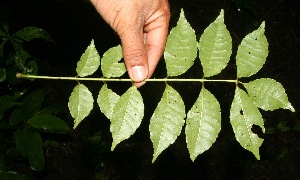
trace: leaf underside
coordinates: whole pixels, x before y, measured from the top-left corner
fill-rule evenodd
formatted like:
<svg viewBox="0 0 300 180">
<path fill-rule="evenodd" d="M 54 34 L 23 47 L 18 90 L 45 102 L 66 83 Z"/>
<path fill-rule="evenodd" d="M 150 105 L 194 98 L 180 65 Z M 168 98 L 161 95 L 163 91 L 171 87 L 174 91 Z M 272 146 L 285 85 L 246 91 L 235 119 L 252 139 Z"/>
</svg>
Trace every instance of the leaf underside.
<svg viewBox="0 0 300 180">
<path fill-rule="evenodd" d="M 238 48 L 237 55 L 236 54 L 237 75 L 238 78 L 245 77 L 249 77 L 254 74 L 255 74 L 261 69 L 265 62 L 268 55 L 268 42 L 266 37 L 264 34 L 265 28 L 265 24 L 263 21 L 262 23 L 258 29 L 251 33 L 246 36 L 242 41 Z"/>
<path fill-rule="evenodd" d="M 118 144 L 124 140 L 129 138 L 132 134 L 133 135 L 136 130 L 140 125 L 144 115 L 144 107 L 143 100 L 141 95 L 135 86 L 133 86 L 127 90 L 119 99 L 117 103 L 115 105 L 113 110 L 113 114 L 111 120 L 110 132 L 112 133 L 113 141 L 111 149 L 113 151 L 117 144 Z"/>
<path fill-rule="evenodd" d="M 212 23 L 207 27 L 202 35 L 201 34 L 199 45 L 199 55 L 203 68 L 204 76 L 209 77 L 217 74 L 221 72 L 221 70 L 225 68 L 230 59 L 232 51 L 232 40 L 229 32 L 226 27 L 224 23 L 224 12 L 225 11 L 221 10 L 220 14 L 213 23 Z"/>
<path fill-rule="evenodd" d="M 113 116 L 113 110 L 115 105 L 118 101 L 120 97 L 120 96 L 107 87 L 107 84 L 104 84 L 101 89 L 98 96 L 97 101 L 98 104 L 102 113 L 109 119 L 111 120 Z"/>
<path fill-rule="evenodd" d="M 100 64 L 100 57 L 96 49 L 94 44 L 94 40 L 92 40 L 90 44 L 82 55 L 79 61 L 78 61 L 76 70 L 77 74 L 81 77 L 84 77 L 93 74 L 98 68 Z"/>
<path fill-rule="evenodd" d="M 119 77 L 123 75 L 126 71 L 126 68 L 124 62 L 119 62 L 123 57 L 122 49 L 121 45 L 117 45 L 119 46 L 113 47 L 111 48 L 104 53 L 101 62 L 101 70 L 103 74 L 104 77 L 108 78 L 115 77 Z"/>
<path fill-rule="evenodd" d="M 198 98 L 193 106 L 187 115 L 185 132 L 187 145 L 190 154 L 190 158 L 194 161 L 198 155 L 209 149 L 216 140 L 221 129 L 221 119 L 220 106 L 216 98 L 207 90 L 203 87 Z"/>
<path fill-rule="evenodd" d="M 263 139 L 259 138 L 257 134 L 253 133 L 251 129 L 253 125 L 259 125 L 263 132 L 265 132 L 263 119 L 259 111 L 251 99 L 246 92 L 245 92 L 241 89 L 237 87 L 236 89 L 234 98 L 231 106 L 230 113 L 230 122 L 232 126 L 237 140 L 243 148 L 247 149 L 248 150 L 253 153 L 258 160 L 260 159 L 259 151 L 259 147 L 263 144 Z"/>
<path fill-rule="evenodd" d="M 185 112 L 185 106 L 183 101 L 179 93 L 170 86 L 166 84 L 166 88 L 161 99 L 152 116 L 150 120 L 149 130 L 150 132 L 150 138 L 153 144 L 154 150 L 153 158 L 152 162 L 154 162 L 160 153 L 166 149 L 170 144 L 173 144 L 179 135 L 184 124 L 184 119 L 186 115 Z"/>
<path fill-rule="evenodd" d="M 295 112 L 295 110 L 291 104 L 288 100 L 287 93 L 286 95 L 285 90 L 281 84 L 272 79 L 268 78 L 260 78 L 262 79 L 257 79 L 248 83 L 243 83 L 249 95 L 253 100 L 255 105 L 260 108 L 264 110 L 273 110 L 281 108 L 291 110 L 289 111 Z"/>
<path fill-rule="evenodd" d="M 167 73 L 168 76 L 177 76 L 184 73 L 193 65 L 194 61 L 197 56 L 197 42 L 195 32 L 185 18 L 183 10 L 182 10 L 180 14 L 180 17 L 177 23 L 177 26 L 172 29 L 169 34 L 167 39 L 166 46 L 164 53 L 164 58 L 166 63 Z"/>
<path fill-rule="evenodd" d="M 93 102 L 94 102 L 92 94 L 85 85 L 81 84 L 78 84 L 73 90 L 69 99 L 68 107 L 71 114 L 74 119 L 74 130 L 84 118 L 88 116 L 90 112 L 93 108 Z"/>
</svg>

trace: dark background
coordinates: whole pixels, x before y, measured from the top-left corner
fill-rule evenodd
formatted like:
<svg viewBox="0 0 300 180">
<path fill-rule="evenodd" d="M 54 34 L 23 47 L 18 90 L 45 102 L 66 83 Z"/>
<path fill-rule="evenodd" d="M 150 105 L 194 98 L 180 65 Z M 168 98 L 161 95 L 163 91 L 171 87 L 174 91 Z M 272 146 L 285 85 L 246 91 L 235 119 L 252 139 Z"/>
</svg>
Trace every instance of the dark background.
<svg viewBox="0 0 300 180">
<path fill-rule="evenodd" d="M 278 132 L 271 135 L 261 135 L 265 140 L 260 150 L 261 160 L 259 161 L 248 151 L 242 148 L 235 139 L 229 120 L 229 110 L 233 97 L 234 85 L 226 83 L 207 83 L 207 87 L 216 97 L 221 104 L 222 114 L 222 129 L 217 140 L 209 150 L 198 157 L 194 163 L 190 160 L 183 132 L 173 145 L 172 145 L 160 155 L 155 163 L 151 164 L 153 150 L 148 130 L 149 120 L 163 92 L 164 83 L 146 83 L 140 90 L 145 102 L 145 117 L 141 126 L 132 137 L 118 145 L 114 152 L 107 151 L 112 141 L 109 129 L 109 120 L 102 115 L 96 104 L 91 114 L 81 123 L 79 127 L 66 137 L 60 137 L 56 139 L 60 144 L 59 148 L 50 147 L 45 150 L 46 160 L 46 167 L 44 171 L 39 173 L 31 171 L 27 164 L 17 163 L 12 165 L 14 171 L 26 174 L 33 179 L 95 179 L 95 173 L 103 174 L 110 179 L 296 179 L 300 177 L 300 134 L 296 131 Z M 235 71 L 234 58 L 237 47 L 245 35 L 255 30 L 262 21 L 266 21 L 266 34 L 269 44 L 269 54 L 266 63 L 260 72 L 245 81 L 262 77 L 272 78 L 280 82 L 285 88 L 289 98 L 296 111 L 295 113 L 284 110 L 277 110 L 273 112 L 261 112 L 265 121 L 265 128 L 277 127 L 280 122 L 288 120 L 288 126 L 292 127 L 299 123 L 300 97 L 299 89 L 300 67 L 300 3 L 296 0 L 251 0 L 253 6 L 238 6 L 230 0 L 170 0 L 171 16 L 170 28 L 176 26 L 181 7 L 184 9 L 187 20 L 195 30 L 198 41 L 206 27 L 218 16 L 221 9 L 225 11 L 225 23 L 233 38 L 233 56 L 228 66 L 216 79 L 235 79 Z M 11 32 L 15 32 L 26 26 L 35 26 L 44 29 L 49 32 L 54 43 L 36 40 L 28 45 L 27 50 L 39 60 L 40 75 L 61 76 L 75 76 L 76 63 L 93 38 L 98 51 L 101 56 L 107 49 L 120 43 L 119 38 L 103 20 L 87 0 L 12 0 L 0 2 L 1 9 L 0 16 L 10 14 L 8 18 Z M 47 103 L 62 103 L 67 107 L 68 98 L 76 82 L 38 80 L 47 90 Z M 192 105 L 200 91 L 201 84 L 170 83 L 182 96 L 188 110 Z M 95 147 L 82 140 L 83 134 L 93 136 L 101 132 L 103 150 L 99 150 Z M 200 78 L 202 73 L 198 57 L 193 67 L 181 78 Z M 109 83 L 110 88 L 120 94 L 126 91 L 131 83 Z M 162 60 L 153 76 L 157 78 L 164 78 L 167 74 Z M 93 93 L 95 99 L 103 83 L 85 83 Z M 67 111 L 63 118 L 72 126 L 72 119 Z M 288 149 L 283 158 L 278 158 L 284 149 Z M 94 76 L 100 77 L 101 73 L 99 69 Z"/>
</svg>

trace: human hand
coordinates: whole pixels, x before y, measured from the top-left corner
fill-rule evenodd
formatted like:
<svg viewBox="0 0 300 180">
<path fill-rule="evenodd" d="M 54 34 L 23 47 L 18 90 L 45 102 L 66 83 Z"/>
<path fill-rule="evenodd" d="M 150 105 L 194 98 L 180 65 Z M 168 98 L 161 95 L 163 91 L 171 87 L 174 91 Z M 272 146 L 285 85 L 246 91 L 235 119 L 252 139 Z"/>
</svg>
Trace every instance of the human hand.
<svg viewBox="0 0 300 180">
<path fill-rule="evenodd" d="M 98 12 L 103 18 L 118 34 L 121 40 L 125 64 L 129 75 L 136 87 L 141 87 L 145 82 L 144 80 L 151 77 L 164 50 L 167 36 L 170 17 L 170 12 L 168 2 L 167 0 L 90 0 Z"/>
</svg>

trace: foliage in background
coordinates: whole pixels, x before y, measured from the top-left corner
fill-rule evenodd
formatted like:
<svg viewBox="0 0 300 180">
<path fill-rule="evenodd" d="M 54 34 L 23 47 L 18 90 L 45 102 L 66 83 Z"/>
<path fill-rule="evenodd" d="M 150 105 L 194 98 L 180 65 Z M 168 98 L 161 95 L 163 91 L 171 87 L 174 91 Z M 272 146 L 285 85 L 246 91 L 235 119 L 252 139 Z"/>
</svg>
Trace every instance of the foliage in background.
<svg viewBox="0 0 300 180">
<path fill-rule="evenodd" d="M 50 37 L 48 33 L 42 29 L 35 27 L 26 27 L 11 35 L 9 32 L 9 26 L 3 23 L 0 27 L 0 36 L 1 40 L 0 49 L 0 66 L 1 64 L 0 73 L 0 82 L 7 80 L 10 82 L 14 82 L 15 78 L 14 72 L 20 72 L 28 74 L 32 74 L 36 75 L 38 72 L 38 68 L 37 64 L 36 59 L 29 54 L 23 47 L 24 43 L 31 41 L 35 39 L 43 39 L 49 41 L 51 41 Z M 11 50 L 9 46 L 13 46 Z"/>
<path fill-rule="evenodd" d="M 0 36 L 1 40 L 0 49 L 0 86 L 2 90 L 0 98 L 0 121 L 1 139 L 7 136 L 8 134 L 13 133 L 12 141 L 16 146 L 9 149 L 1 148 L 0 179 L 27 179 L 25 176 L 11 172 L 9 167 L 6 166 L 6 161 L 17 161 L 25 159 L 29 161 L 30 168 L 36 171 L 43 171 L 45 163 L 43 149 L 48 146 L 55 146 L 55 142 L 46 140 L 42 140 L 41 133 L 67 133 L 70 129 L 67 124 L 56 116 L 62 109 L 61 105 L 54 104 L 47 107 L 43 105 L 45 93 L 44 89 L 28 88 L 25 89 L 22 87 L 25 82 L 21 80 L 16 79 L 15 74 L 17 72 L 21 72 L 31 74 L 37 74 L 38 70 L 38 66 L 35 58 L 30 55 L 23 47 L 23 44 L 34 39 L 43 39 L 49 41 L 51 41 L 49 34 L 45 31 L 39 28 L 33 27 L 26 27 L 15 33 L 10 35 L 8 26 L 3 24 L 0 28 Z"/>
</svg>

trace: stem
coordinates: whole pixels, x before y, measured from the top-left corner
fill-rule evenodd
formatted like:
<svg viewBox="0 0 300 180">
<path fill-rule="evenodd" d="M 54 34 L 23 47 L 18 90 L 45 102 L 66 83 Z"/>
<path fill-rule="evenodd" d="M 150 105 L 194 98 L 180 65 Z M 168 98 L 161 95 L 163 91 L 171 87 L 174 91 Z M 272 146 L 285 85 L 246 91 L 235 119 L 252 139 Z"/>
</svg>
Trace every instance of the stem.
<svg viewBox="0 0 300 180">
<path fill-rule="evenodd" d="M 61 77 L 45 76 L 27 75 L 19 73 L 17 73 L 16 76 L 18 78 L 40 79 L 48 79 L 63 80 L 67 80 L 86 81 L 115 81 L 128 82 L 132 82 L 132 80 L 130 79 L 122 79 L 104 78 L 91 78 L 73 77 Z M 225 82 L 238 83 L 238 80 L 218 80 L 200 79 L 169 79 L 166 78 L 162 79 L 147 79 L 144 81 L 149 82 Z"/>
</svg>

